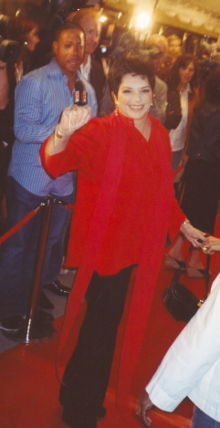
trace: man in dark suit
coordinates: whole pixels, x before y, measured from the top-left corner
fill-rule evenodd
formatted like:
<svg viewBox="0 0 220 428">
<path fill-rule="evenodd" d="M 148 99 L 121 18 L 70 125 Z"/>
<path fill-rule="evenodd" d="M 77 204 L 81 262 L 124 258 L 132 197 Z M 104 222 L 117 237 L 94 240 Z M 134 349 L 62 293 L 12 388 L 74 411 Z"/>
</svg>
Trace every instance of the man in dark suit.
<svg viewBox="0 0 220 428">
<path fill-rule="evenodd" d="M 79 11 L 71 13 L 67 18 L 67 20 L 75 24 L 79 24 L 83 29 L 86 37 L 85 52 L 84 60 L 80 68 L 81 73 L 84 79 L 90 82 L 94 88 L 96 93 L 98 108 L 99 109 L 104 87 L 106 80 L 102 64 L 94 55 L 94 53 L 99 44 L 101 29 L 100 12 L 94 8 L 89 8 L 80 9 Z"/>
</svg>

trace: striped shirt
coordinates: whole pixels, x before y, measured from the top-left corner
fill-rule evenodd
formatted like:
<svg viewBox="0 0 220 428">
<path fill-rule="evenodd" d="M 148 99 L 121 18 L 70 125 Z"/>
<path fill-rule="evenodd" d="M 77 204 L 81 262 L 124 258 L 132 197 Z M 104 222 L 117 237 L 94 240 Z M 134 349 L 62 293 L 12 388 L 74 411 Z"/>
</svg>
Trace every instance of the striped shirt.
<svg viewBox="0 0 220 428">
<path fill-rule="evenodd" d="M 10 163 L 8 175 L 12 177 L 22 186 L 27 190 L 35 195 L 44 196 L 54 195 L 59 196 L 66 196 L 72 194 L 74 190 L 74 172 L 69 172 L 53 180 L 45 171 L 40 161 L 39 150 L 43 141 L 52 133 L 57 123 L 64 108 L 73 104 L 73 97 L 67 85 L 67 78 L 63 73 L 54 58 L 49 64 L 26 74 L 16 88 L 15 97 L 15 109 L 14 130 L 16 139 L 13 146 L 11 163 Z M 88 104 L 92 111 L 92 116 L 95 116 L 97 112 L 97 105 L 95 93 L 91 85 L 87 82 L 83 81 L 88 94 Z"/>
</svg>

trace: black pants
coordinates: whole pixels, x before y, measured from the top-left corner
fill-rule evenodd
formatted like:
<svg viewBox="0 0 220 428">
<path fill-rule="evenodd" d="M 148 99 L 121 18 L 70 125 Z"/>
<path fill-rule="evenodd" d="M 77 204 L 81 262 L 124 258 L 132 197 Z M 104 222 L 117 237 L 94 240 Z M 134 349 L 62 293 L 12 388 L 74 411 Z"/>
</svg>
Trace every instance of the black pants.
<svg viewBox="0 0 220 428">
<path fill-rule="evenodd" d="M 88 289 L 87 296 L 88 308 L 80 331 L 77 345 L 65 371 L 60 393 L 60 400 L 64 408 L 64 420 L 73 426 L 87 426 L 86 422 L 77 425 L 77 420 L 87 415 L 91 420 L 91 413 L 96 417 L 104 399 L 110 373 L 118 327 L 123 311 L 128 285 L 133 266 L 124 269 L 115 275 L 109 276 L 101 276 L 96 273 L 94 273 Z"/>
</svg>

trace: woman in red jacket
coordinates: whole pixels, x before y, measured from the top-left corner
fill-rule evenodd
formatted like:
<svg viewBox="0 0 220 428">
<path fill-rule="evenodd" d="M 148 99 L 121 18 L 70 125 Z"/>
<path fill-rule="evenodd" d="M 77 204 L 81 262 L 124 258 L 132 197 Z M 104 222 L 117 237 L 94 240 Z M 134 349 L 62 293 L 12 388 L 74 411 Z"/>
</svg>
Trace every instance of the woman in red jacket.
<svg viewBox="0 0 220 428">
<path fill-rule="evenodd" d="M 129 294 L 129 308 L 127 316 L 121 355 L 117 400 L 120 405 L 127 403 L 135 368 L 142 345 L 152 298 L 161 263 L 167 231 L 173 237 L 180 229 L 194 246 L 199 246 L 198 240 L 204 240 L 204 234 L 191 226 L 177 205 L 173 193 L 170 146 L 167 132 L 160 122 L 148 114 L 151 105 L 154 80 L 153 70 L 145 58 L 138 54 L 134 55 L 127 55 L 115 61 L 110 70 L 109 81 L 116 104 L 116 111 L 107 117 L 90 119 L 87 107 L 70 107 L 64 110 L 60 123 L 54 133 L 45 143 L 41 151 L 42 161 L 48 173 L 55 177 L 74 169 L 78 170 L 78 186 L 74 218 L 71 231 L 66 266 L 78 268 L 76 281 L 69 299 L 61 345 L 67 340 L 80 303 L 88 287 L 87 298 L 88 308 L 80 331 L 77 345 L 65 371 L 60 397 L 64 409 L 63 418 L 66 423 L 76 428 L 96 428 L 98 418 L 104 415 L 105 411 L 102 406 L 109 378 L 118 326 L 122 315 L 129 282 L 132 273 Z"/>
</svg>

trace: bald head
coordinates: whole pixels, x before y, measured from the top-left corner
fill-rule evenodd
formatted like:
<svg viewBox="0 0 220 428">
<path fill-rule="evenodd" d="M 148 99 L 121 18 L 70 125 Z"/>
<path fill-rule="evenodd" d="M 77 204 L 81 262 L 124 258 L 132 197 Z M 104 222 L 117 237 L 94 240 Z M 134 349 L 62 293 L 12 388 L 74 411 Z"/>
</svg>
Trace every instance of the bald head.
<svg viewBox="0 0 220 428">
<path fill-rule="evenodd" d="M 84 8 L 71 14 L 67 17 L 67 21 L 77 24 L 81 26 L 85 33 L 86 38 L 85 51 L 86 56 L 93 53 L 97 47 L 99 42 L 101 29 L 100 12 L 93 8 Z"/>
</svg>

